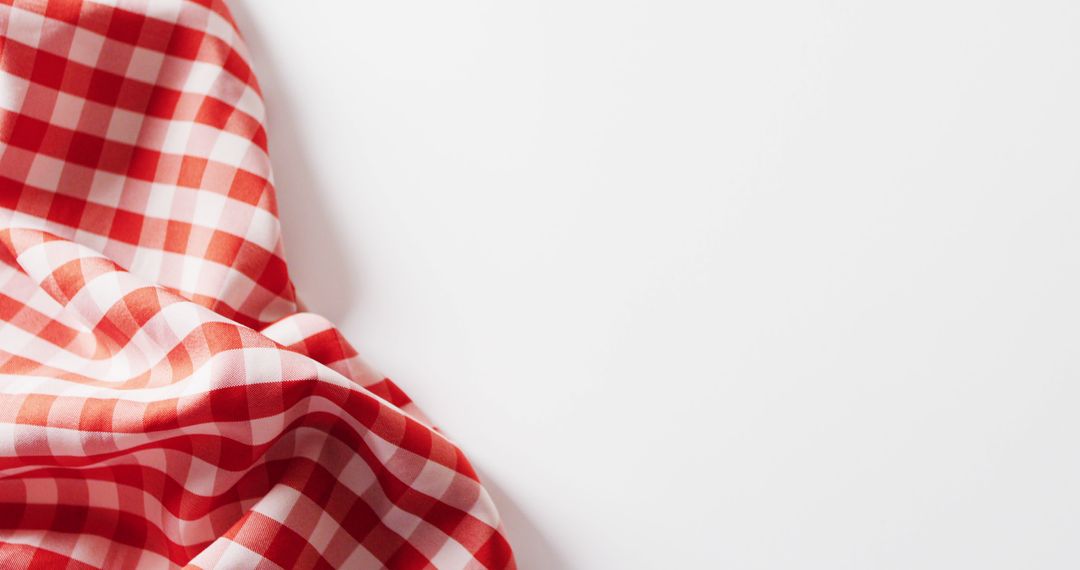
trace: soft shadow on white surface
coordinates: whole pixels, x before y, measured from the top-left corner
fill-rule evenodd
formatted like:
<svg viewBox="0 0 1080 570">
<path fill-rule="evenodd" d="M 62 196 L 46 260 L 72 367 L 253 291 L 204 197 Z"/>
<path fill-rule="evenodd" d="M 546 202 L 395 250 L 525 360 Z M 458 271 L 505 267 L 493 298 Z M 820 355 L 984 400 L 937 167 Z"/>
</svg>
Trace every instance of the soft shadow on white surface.
<svg viewBox="0 0 1080 570">
<path fill-rule="evenodd" d="M 278 74 L 270 49 L 244 2 L 235 0 L 229 6 L 248 46 L 267 107 L 269 136 L 280 217 L 285 238 L 287 263 L 300 298 L 307 308 L 339 323 L 355 307 L 360 286 L 354 257 L 346 253 L 346 245 L 331 216 L 319 175 L 308 160 L 309 133 L 295 120 L 293 94 L 302 92 L 304 86 L 292 85 Z M 568 567 L 530 518 L 489 475 L 481 475 L 482 481 L 499 509 L 519 566 L 522 570 L 564 568 Z"/>
<path fill-rule="evenodd" d="M 345 244 L 332 216 L 328 215 L 331 205 L 326 202 L 322 181 L 308 159 L 309 135 L 295 119 L 293 94 L 302 92 L 301 86 L 291 85 L 279 75 L 272 52 L 253 20 L 245 3 L 237 1 L 228 4 L 252 55 L 254 69 L 267 106 L 269 143 L 280 219 L 285 242 L 286 260 L 299 297 L 306 308 L 337 322 L 353 307 L 359 290 L 354 263 L 346 253 Z"/>
<path fill-rule="evenodd" d="M 480 479 L 498 507 L 509 540 L 514 550 L 515 557 L 519 567 L 523 570 L 559 569 L 571 567 L 567 561 L 562 559 L 554 546 L 523 509 L 515 503 L 489 474 L 480 471 Z"/>
</svg>

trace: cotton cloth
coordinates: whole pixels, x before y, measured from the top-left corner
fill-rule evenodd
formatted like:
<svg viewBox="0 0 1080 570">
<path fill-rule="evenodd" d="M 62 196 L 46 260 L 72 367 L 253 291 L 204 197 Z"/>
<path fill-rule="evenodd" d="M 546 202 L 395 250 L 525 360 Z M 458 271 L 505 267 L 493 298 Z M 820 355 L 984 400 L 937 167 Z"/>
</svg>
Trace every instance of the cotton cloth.
<svg viewBox="0 0 1080 570">
<path fill-rule="evenodd" d="M 285 262 L 269 156 L 264 104 L 243 42 L 225 4 L 215 0 L 80 1 L 0 0 L 0 568 L 511 568 L 515 565 L 494 505 L 461 451 L 433 428 L 401 390 L 365 364 L 329 321 L 300 308 Z"/>
</svg>

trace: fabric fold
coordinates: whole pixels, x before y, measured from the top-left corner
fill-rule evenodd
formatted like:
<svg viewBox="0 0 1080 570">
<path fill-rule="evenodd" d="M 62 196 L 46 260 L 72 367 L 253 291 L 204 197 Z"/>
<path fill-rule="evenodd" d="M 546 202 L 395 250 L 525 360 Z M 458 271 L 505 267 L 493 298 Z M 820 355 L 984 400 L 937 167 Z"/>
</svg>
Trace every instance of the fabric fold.
<svg viewBox="0 0 1080 570">
<path fill-rule="evenodd" d="M 511 568 L 515 565 L 495 507 L 463 453 L 435 429 L 400 388 L 371 368 L 327 319 L 301 310 L 286 266 L 270 165 L 263 103 L 241 36 L 222 1 L 0 1 L 0 565 L 5 567 L 380 568 Z"/>
</svg>

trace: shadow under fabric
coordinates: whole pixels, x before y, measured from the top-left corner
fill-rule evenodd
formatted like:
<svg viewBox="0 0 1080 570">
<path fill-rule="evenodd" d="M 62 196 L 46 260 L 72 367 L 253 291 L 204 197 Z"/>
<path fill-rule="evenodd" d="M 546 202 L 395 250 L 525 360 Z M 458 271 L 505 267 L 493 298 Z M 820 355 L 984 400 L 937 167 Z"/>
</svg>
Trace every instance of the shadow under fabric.
<svg viewBox="0 0 1080 570">
<path fill-rule="evenodd" d="M 224 3 L 216 0 L 76 1 L 0 0 L 0 566 L 7 568 L 183 567 L 202 568 L 514 568 L 514 561 L 494 505 L 461 451 L 433 428 L 401 389 L 367 366 L 328 320 L 302 310 L 286 269 L 268 154 L 263 102 L 243 43 Z"/>
</svg>

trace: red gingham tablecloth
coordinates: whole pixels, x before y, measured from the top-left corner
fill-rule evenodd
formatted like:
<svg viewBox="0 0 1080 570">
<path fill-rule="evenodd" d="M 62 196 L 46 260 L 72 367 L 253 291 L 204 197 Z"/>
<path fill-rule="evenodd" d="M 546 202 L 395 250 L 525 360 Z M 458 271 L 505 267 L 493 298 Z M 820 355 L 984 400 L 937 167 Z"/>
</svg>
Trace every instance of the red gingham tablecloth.
<svg viewBox="0 0 1080 570">
<path fill-rule="evenodd" d="M 361 362 L 356 352 L 325 318 L 301 310 L 285 264 L 267 146 L 264 106 L 245 46 L 225 5 L 218 0 L 0 0 L 0 568 L 170 567 L 235 568 L 509 568 L 515 565 L 492 501 L 459 449 L 433 429 L 402 391 Z"/>
</svg>

